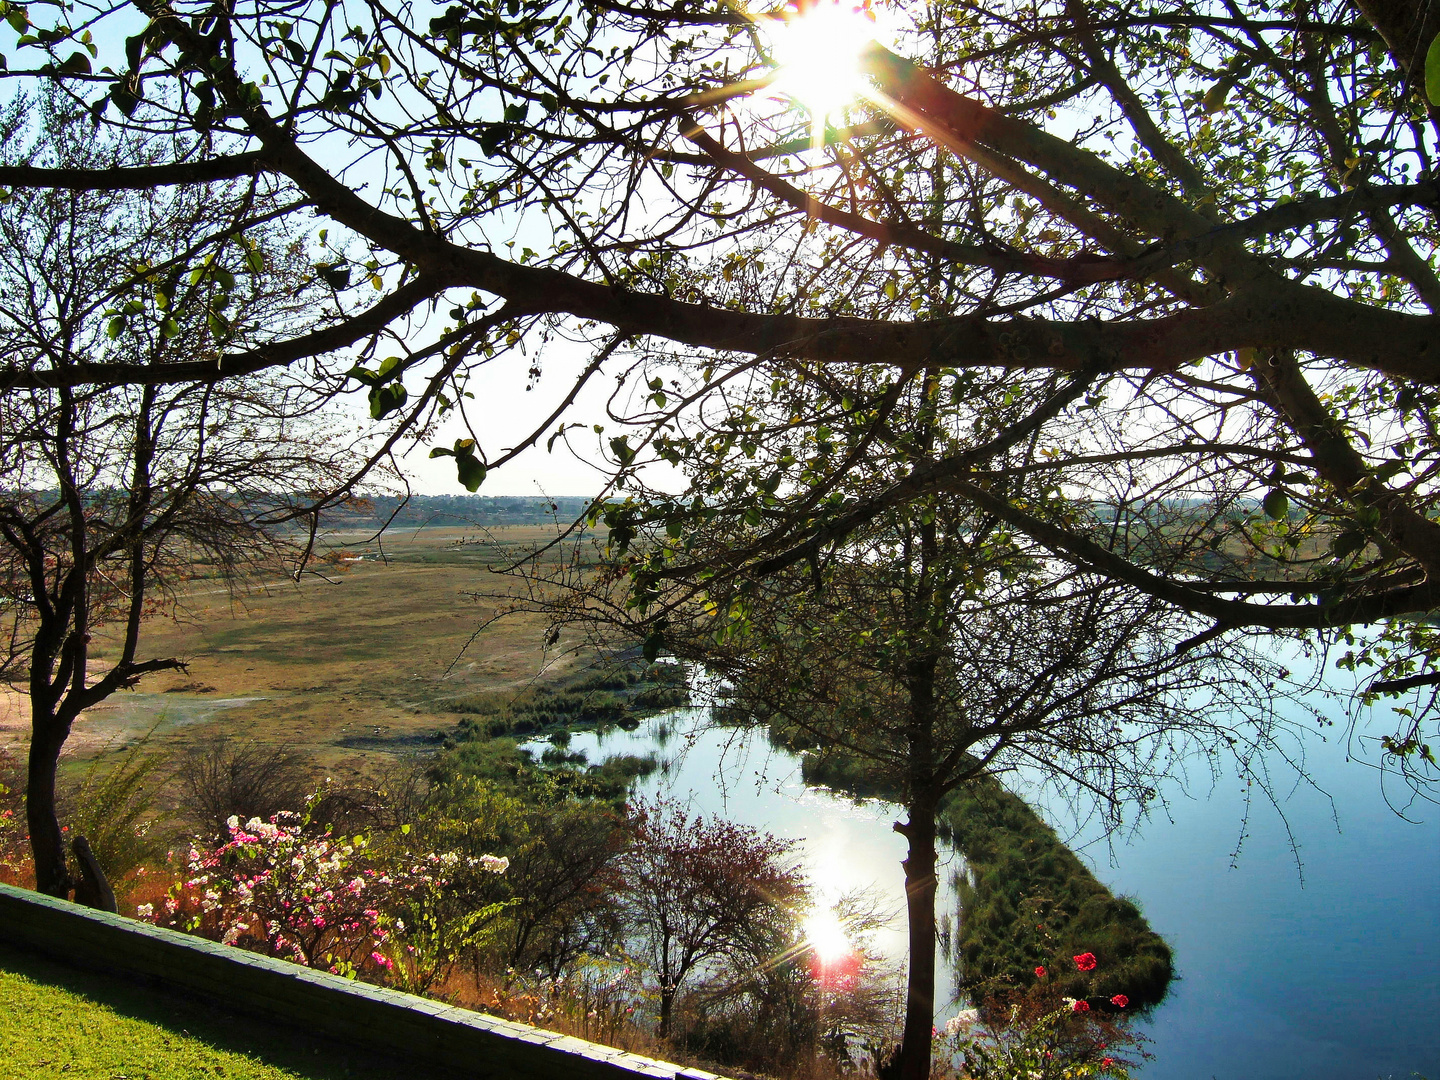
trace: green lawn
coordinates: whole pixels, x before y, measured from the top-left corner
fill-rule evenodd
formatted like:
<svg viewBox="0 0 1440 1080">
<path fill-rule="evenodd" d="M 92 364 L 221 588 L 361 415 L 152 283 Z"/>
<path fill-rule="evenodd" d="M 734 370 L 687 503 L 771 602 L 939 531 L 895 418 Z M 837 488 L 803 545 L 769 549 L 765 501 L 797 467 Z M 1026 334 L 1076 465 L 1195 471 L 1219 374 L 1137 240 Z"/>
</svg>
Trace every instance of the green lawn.
<svg viewBox="0 0 1440 1080">
<path fill-rule="evenodd" d="M 392 1061 L 376 1061 L 374 1056 L 210 1009 L 121 981 L 76 971 L 0 946 L 0 1078 L 33 1080 L 188 1080 L 213 1077 L 237 1080 L 410 1080 L 417 1069 Z"/>
</svg>

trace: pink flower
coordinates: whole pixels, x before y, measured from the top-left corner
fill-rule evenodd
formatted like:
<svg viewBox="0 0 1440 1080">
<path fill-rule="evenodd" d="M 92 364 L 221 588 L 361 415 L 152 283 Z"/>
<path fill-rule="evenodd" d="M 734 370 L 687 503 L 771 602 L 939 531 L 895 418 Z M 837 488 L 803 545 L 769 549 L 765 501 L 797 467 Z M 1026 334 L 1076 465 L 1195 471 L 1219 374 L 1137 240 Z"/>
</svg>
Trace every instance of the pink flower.
<svg viewBox="0 0 1440 1080">
<path fill-rule="evenodd" d="M 1097 960 L 1093 953 L 1087 952 L 1072 957 L 1079 971 L 1089 971 L 1095 969 L 1097 965 Z"/>
<path fill-rule="evenodd" d="M 1078 1013 L 1088 1011 L 1090 1010 L 1090 1006 L 1086 1000 L 1076 1000 L 1072 1006 L 1072 1011 Z"/>
<path fill-rule="evenodd" d="M 1121 994 L 1116 994 L 1110 999 L 1111 1003 L 1120 1008 L 1124 1008 L 1128 1006 L 1129 1002 L 1128 996 Z"/>
<path fill-rule="evenodd" d="M 1046 976 L 1046 968 L 1043 966 L 1037 966 L 1034 970 L 1035 976 L 1042 978 Z"/>
<path fill-rule="evenodd" d="M 372 960 L 378 965 L 388 971 L 393 969 L 393 961 L 383 954 L 377 951 L 371 953 Z"/>
</svg>

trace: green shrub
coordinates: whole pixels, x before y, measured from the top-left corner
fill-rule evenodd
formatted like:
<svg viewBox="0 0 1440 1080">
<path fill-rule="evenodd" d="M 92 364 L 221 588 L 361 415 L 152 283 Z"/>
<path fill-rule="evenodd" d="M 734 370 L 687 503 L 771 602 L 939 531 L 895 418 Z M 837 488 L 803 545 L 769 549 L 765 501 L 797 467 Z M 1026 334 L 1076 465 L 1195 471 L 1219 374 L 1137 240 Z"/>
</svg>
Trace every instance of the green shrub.
<svg viewBox="0 0 1440 1080">
<path fill-rule="evenodd" d="M 98 756 L 89 766 L 77 786 L 65 796 L 63 811 L 70 837 L 85 836 L 105 876 L 114 882 L 140 866 L 164 858 L 165 840 L 154 830 L 154 805 L 170 759 L 164 755 L 144 752 L 146 739 L 120 753 L 119 761 Z"/>
</svg>

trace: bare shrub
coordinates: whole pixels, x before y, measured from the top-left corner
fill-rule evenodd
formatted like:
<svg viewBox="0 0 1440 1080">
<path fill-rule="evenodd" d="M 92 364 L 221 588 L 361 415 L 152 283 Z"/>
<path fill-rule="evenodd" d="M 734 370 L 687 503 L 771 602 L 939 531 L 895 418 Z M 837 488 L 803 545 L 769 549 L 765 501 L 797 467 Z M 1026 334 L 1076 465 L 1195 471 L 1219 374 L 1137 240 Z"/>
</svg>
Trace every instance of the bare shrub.
<svg viewBox="0 0 1440 1080">
<path fill-rule="evenodd" d="M 314 785 L 314 776 L 303 756 L 283 748 L 266 746 L 251 740 L 239 742 L 225 736 L 189 749 L 178 761 L 177 775 L 185 802 L 185 814 L 205 833 L 218 837 L 226 834 L 226 820 L 233 815 L 244 821 L 256 816 L 266 820 L 280 811 L 300 811 Z"/>
<path fill-rule="evenodd" d="M 310 817 L 341 832 L 360 832 L 390 833 L 418 821 L 429 799 L 429 782 L 425 770 L 416 760 L 407 758 L 378 764 L 367 764 L 353 777 L 333 779 L 327 776 L 316 790 L 310 804 Z"/>
</svg>

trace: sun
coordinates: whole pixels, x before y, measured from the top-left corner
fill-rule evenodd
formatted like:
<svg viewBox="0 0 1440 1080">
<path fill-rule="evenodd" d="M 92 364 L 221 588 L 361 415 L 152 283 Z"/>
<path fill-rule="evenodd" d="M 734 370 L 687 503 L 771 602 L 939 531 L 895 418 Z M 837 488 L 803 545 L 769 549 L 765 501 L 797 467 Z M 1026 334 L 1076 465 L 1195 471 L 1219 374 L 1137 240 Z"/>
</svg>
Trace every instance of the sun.
<svg viewBox="0 0 1440 1080">
<path fill-rule="evenodd" d="M 802 928 L 806 941 L 822 965 L 832 965 L 854 954 L 855 948 L 846 933 L 844 927 L 832 910 L 818 910 L 813 912 L 803 921 Z"/>
<path fill-rule="evenodd" d="M 813 0 L 783 20 L 775 22 L 768 32 L 777 69 L 772 89 L 797 102 L 810 113 L 818 130 L 863 96 L 866 85 L 860 66 L 861 55 L 875 37 L 876 28 L 869 11 L 849 3 Z"/>
</svg>

